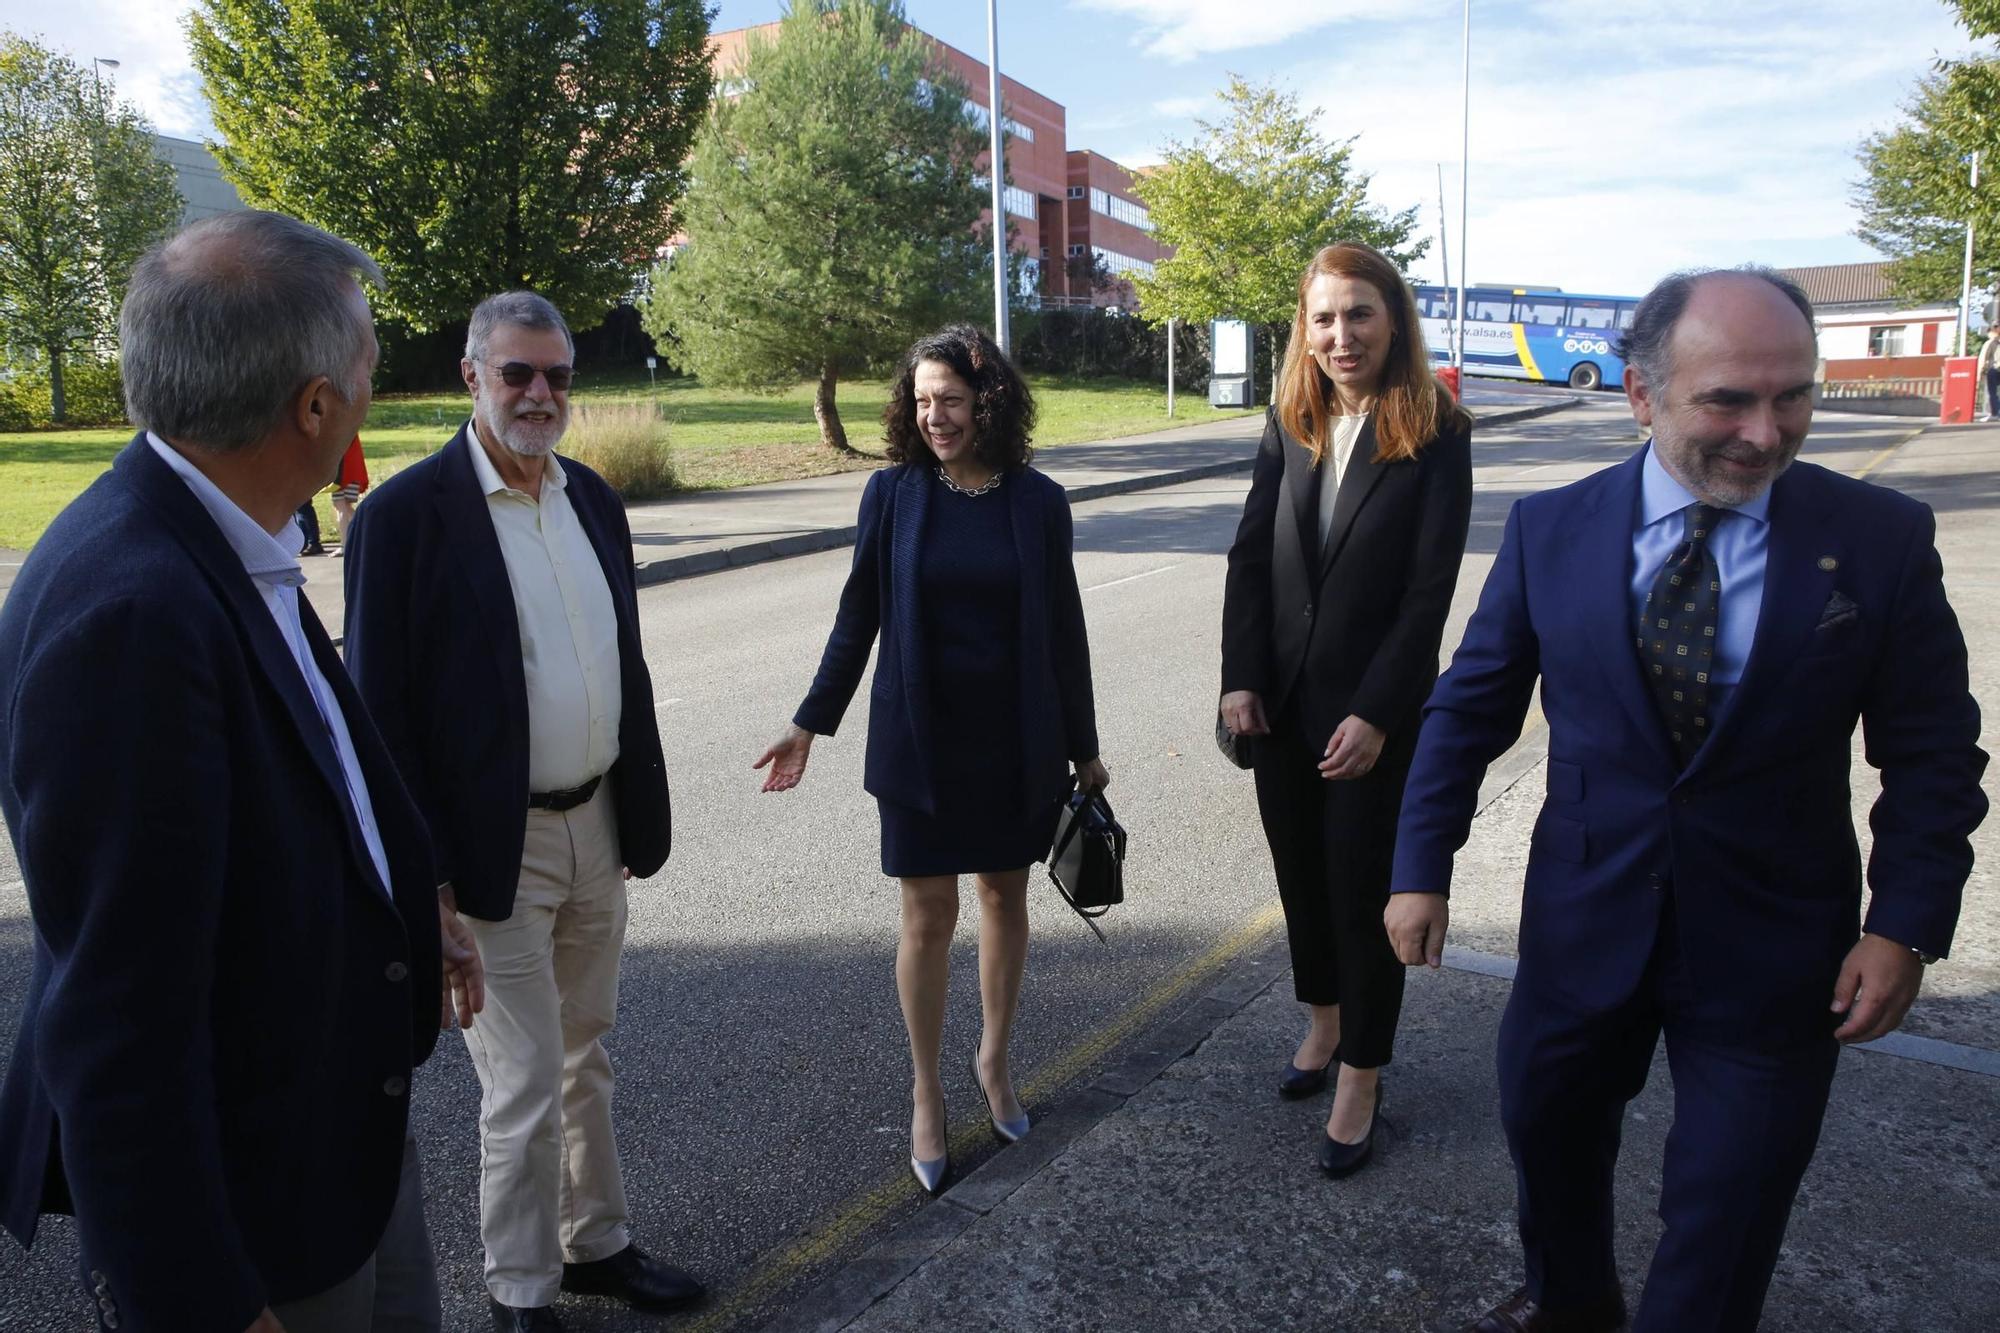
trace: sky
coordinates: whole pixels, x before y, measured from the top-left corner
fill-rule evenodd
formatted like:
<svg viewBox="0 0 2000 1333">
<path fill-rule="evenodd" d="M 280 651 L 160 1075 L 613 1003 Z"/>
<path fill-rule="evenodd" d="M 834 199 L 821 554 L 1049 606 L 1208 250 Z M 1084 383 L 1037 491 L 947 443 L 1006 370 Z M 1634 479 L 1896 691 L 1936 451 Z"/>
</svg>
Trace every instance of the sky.
<svg viewBox="0 0 2000 1333">
<path fill-rule="evenodd" d="M 1854 235 L 1855 152 L 1865 136 L 1897 124 L 1901 105 L 1936 60 L 1973 50 L 1944 0 L 1473 0 L 1467 268 L 1475 282 L 1549 284 L 1575 292 L 1638 293 L 1673 268 L 1757 261 L 1783 267 L 1877 259 Z M 1371 201 L 1395 210 L 1418 204 L 1423 235 L 1438 235 L 1440 163 L 1452 267 L 1460 269 L 1461 0 L 998 0 L 1002 72 L 1066 106 L 1068 147 L 1094 149 L 1132 167 L 1159 161 L 1168 145 L 1196 138 L 1230 72 L 1295 92 L 1329 138 L 1355 138 L 1353 163 L 1371 177 Z M 37 37 L 78 59 L 115 58 L 118 93 L 140 104 L 162 132 L 195 139 L 213 133 L 180 29 L 184 0 L 0 0 L 0 26 Z M 906 16 L 921 29 L 984 60 L 985 5 L 976 0 L 906 0 Z M 775 20 L 782 0 L 718 0 L 717 30 Z M 1414 272 L 1435 280 L 1440 248 L 1435 242 Z"/>
</svg>

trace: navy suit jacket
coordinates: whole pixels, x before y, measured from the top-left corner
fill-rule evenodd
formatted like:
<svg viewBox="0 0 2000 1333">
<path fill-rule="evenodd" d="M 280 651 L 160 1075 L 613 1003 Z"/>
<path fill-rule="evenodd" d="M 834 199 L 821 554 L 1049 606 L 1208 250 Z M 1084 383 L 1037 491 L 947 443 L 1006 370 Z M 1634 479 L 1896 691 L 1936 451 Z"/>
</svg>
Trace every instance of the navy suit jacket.
<svg viewBox="0 0 2000 1333">
<path fill-rule="evenodd" d="M 463 427 L 444 448 L 383 482 L 354 514 L 345 561 L 345 657 L 352 674 L 430 827 L 439 878 L 452 883 L 459 911 L 489 921 L 509 918 L 519 880 L 527 817 L 529 723 L 519 627 L 507 569 L 469 451 L 479 447 Z M 636 877 L 652 875 L 666 862 L 671 844 L 670 799 L 650 677 L 641 647 L 630 531 L 621 500 L 595 472 L 564 456 L 568 499 L 597 556 L 614 602 L 621 667 L 620 756 L 609 773 L 622 861 Z"/>
<path fill-rule="evenodd" d="M 818 673 L 794 721 L 817 735 L 834 735 L 860 680 L 879 629 L 882 645 L 873 684 L 864 777 L 866 791 L 897 804 L 934 812 L 930 694 L 920 586 L 923 533 L 933 481 L 929 464 L 913 463 L 880 470 L 869 479 L 860 504 L 853 561 Z M 1099 756 L 1085 622 L 1073 564 L 1073 529 L 1064 488 L 1030 466 L 1010 471 L 1002 492 L 1009 506 L 1021 581 L 1018 715 L 1023 746 L 1022 809 L 1033 811 L 1063 797 L 1067 761 L 1086 762 Z"/>
<path fill-rule="evenodd" d="M 368 787 L 393 883 L 385 890 L 364 845 L 333 744 L 283 636 L 238 557 L 195 496 L 140 437 L 46 531 L 0 611 L 0 804 L 13 835 L 35 920 L 33 977 L 0 1101 L 0 1223 L 27 1245 L 39 1211 L 73 1211 L 104 1324 L 126 1331 L 244 1328 L 265 1304 L 311 1295 L 353 1274 L 378 1244 L 400 1181 L 411 1071 L 437 1040 L 440 932 L 425 830 L 324 632 L 301 597 L 308 643 L 340 703 Z"/>
<path fill-rule="evenodd" d="M 1928 953 L 1947 953 L 1972 859 L 1969 836 L 1985 813 L 1978 710 L 1969 692 L 1966 647 L 1945 594 L 1930 509 L 1902 495 L 1799 461 L 1774 484 L 1762 609 L 1743 677 L 1706 743 L 1684 771 L 1676 761 L 1637 661 L 1629 586 L 1644 451 L 1625 463 L 1516 504 L 1474 618 L 1428 704 L 1401 814 L 1394 881 L 1396 891 L 1447 891 L 1453 853 L 1466 839 L 1483 770 L 1517 738 L 1538 675 L 1549 732 L 1547 795 L 1533 833 L 1519 932 L 1519 980 L 1588 1013 L 1612 1007 L 1637 988 L 1670 893 L 1693 979 L 1762 1032 L 1825 1033 L 1834 977 L 1857 936 L 1863 871 L 1850 812 L 1851 733 L 1862 722 L 1867 760 L 1882 772 L 1883 790 L 1873 808 L 1868 931 Z"/>
</svg>

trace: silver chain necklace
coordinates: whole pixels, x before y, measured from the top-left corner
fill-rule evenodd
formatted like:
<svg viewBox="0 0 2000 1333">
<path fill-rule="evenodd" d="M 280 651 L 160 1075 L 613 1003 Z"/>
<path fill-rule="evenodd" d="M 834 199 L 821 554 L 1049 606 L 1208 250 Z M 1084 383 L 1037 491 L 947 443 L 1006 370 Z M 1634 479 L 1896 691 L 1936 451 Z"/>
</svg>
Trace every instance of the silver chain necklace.
<svg viewBox="0 0 2000 1333">
<path fill-rule="evenodd" d="M 968 497 L 977 497 L 995 490 L 1001 483 L 1004 474 L 1000 472 L 993 473 L 986 482 L 975 488 L 968 488 L 958 484 L 940 467 L 937 471 L 937 476 L 946 488 L 956 494 Z"/>
</svg>

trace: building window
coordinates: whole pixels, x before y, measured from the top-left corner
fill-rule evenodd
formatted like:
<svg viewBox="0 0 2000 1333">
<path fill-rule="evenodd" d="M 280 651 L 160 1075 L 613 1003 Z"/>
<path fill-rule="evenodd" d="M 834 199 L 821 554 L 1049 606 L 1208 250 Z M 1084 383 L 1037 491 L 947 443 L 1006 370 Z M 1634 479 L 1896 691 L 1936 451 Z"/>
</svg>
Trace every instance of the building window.
<svg viewBox="0 0 2000 1333">
<path fill-rule="evenodd" d="M 1154 230 L 1148 210 L 1142 206 L 1093 186 L 1089 191 L 1091 209 L 1111 218 L 1148 232 Z"/>
<path fill-rule="evenodd" d="M 1088 246 L 1084 244 L 1069 244 L 1066 253 L 1069 258 L 1076 258 L 1085 255 L 1088 250 Z"/>
<path fill-rule="evenodd" d="M 983 130 L 989 127 L 990 115 L 987 107 L 967 99 L 964 104 L 964 113 L 968 121 Z M 1036 138 L 1033 129 L 1003 114 L 1002 127 L 1004 132 L 1023 142 L 1034 143 Z"/>
<path fill-rule="evenodd" d="M 1155 267 L 1153 263 L 1116 252 L 1100 248 L 1095 253 L 1109 272 L 1120 276 L 1134 274 L 1150 277 L 1154 275 Z"/>
<path fill-rule="evenodd" d="M 1017 187 L 1009 186 L 1003 192 L 1004 206 L 1009 213 L 1028 220 L 1035 220 L 1037 216 L 1037 199 L 1034 193 Z"/>
<path fill-rule="evenodd" d="M 1869 357 L 1896 357 L 1904 354 L 1906 326 L 1893 326 L 1873 326 L 1869 332 Z"/>
<path fill-rule="evenodd" d="M 1083 186 L 1072 185 L 1067 188 L 1067 198 L 1071 200 L 1077 200 L 1084 199 L 1087 194 L 1087 189 Z"/>
</svg>

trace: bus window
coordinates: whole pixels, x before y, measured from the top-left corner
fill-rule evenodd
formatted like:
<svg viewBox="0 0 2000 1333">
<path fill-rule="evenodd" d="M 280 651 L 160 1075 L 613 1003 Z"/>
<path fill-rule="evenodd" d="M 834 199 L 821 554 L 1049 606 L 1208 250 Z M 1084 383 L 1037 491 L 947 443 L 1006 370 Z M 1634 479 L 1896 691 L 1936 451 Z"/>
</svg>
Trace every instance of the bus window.
<svg viewBox="0 0 2000 1333">
<path fill-rule="evenodd" d="M 1556 326 L 1562 324 L 1565 304 L 1561 298 L 1535 297 L 1525 297 L 1515 301 L 1513 318 L 1514 322 L 1531 325 Z"/>
<path fill-rule="evenodd" d="M 1620 302 L 1618 308 L 1618 327 L 1622 332 L 1631 329 L 1636 314 L 1637 302 Z"/>
<path fill-rule="evenodd" d="M 1510 293 L 1483 291 L 1468 291 L 1466 317 L 1468 321 L 1475 321 L 1508 324 L 1512 322 L 1512 297 Z"/>
<path fill-rule="evenodd" d="M 1617 303 L 1599 300 L 1578 300 L 1570 302 L 1568 309 L 1567 325 L 1580 329 L 1611 329 L 1616 321 Z"/>
<path fill-rule="evenodd" d="M 1436 319 L 1448 319 L 1452 317 L 1454 298 L 1452 292 L 1439 290 L 1428 293 L 1424 303 L 1424 313 L 1429 317 Z"/>
</svg>

